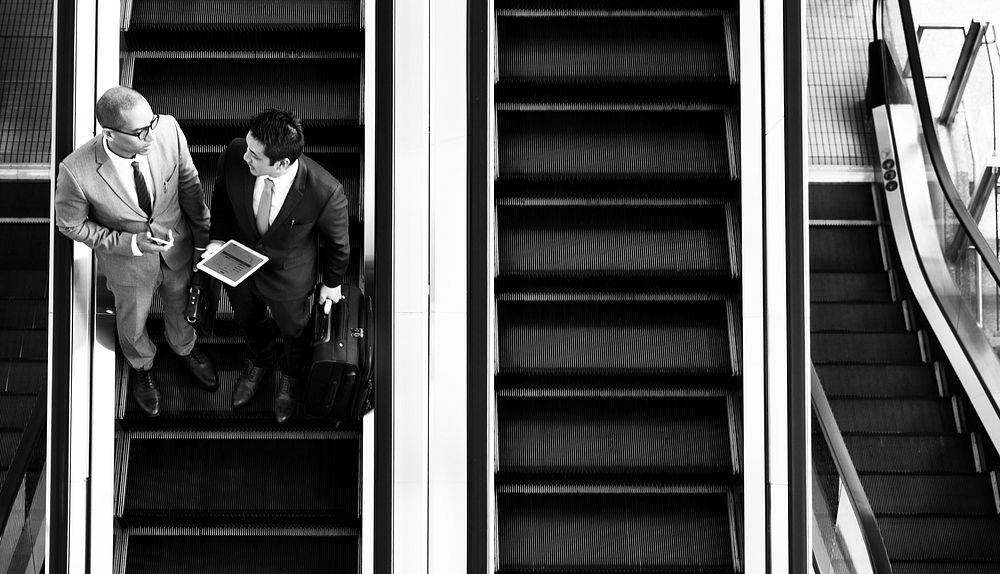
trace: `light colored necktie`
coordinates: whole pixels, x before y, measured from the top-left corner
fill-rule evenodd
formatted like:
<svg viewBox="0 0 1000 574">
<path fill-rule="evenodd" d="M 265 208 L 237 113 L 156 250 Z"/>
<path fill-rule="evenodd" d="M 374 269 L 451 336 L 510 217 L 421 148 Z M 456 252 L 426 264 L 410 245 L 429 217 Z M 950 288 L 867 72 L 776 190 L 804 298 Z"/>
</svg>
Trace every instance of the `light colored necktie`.
<svg viewBox="0 0 1000 574">
<path fill-rule="evenodd" d="M 264 184 L 263 189 L 258 206 L 256 217 L 256 225 L 259 233 L 262 237 L 269 228 L 269 222 L 274 182 L 271 178 L 266 178 Z"/>
</svg>

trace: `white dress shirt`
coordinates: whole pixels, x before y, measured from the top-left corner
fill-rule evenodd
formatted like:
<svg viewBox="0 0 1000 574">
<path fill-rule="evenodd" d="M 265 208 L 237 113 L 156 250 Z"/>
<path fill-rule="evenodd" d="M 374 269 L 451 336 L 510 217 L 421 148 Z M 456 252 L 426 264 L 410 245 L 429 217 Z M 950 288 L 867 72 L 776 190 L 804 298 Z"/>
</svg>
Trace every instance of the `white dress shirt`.
<svg viewBox="0 0 1000 574">
<path fill-rule="evenodd" d="M 286 172 L 280 176 L 271 178 L 273 182 L 271 201 L 271 205 L 269 215 L 269 225 L 273 223 L 283 204 L 297 173 L 299 165 L 297 160 L 291 164 Z M 267 176 L 257 176 L 253 191 L 253 210 L 255 215 L 258 213 L 260 201 L 264 186 Z"/>
<path fill-rule="evenodd" d="M 104 148 L 124 187 L 126 193 L 138 206 L 138 201 L 132 165 L 133 160 L 138 162 L 140 170 L 146 182 L 146 186 L 150 196 L 151 206 L 155 204 L 156 186 L 152 184 L 153 180 L 149 166 L 148 160 L 146 156 L 138 154 L 133 158 L 124 158 L 114 153 L 110 148 L 105 137 L 103 143 Z M 133 256 L 141 256 L 142 254 L 137 245 L 137 236 L 133 234 L 131 242 Z"/>
</svg>

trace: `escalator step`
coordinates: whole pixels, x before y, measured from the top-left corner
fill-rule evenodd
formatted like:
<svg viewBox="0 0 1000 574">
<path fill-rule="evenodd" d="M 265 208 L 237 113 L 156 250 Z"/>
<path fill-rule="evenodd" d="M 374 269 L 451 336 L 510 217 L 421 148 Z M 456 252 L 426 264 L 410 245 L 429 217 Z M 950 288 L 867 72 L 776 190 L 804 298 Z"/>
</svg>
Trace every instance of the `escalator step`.
<svg viewBox="0 0 1000 574">
<path fill-rule="evenodd" d="M 35 329 L 8 329 L 3 332 L 3 336 L 0 336 L 0 360 L 20 359 L 25 360 L 47 360 L 47 353 L 48 337 L 47 331 Z"/>
<path fill-rule="evenodd" d="M 890 559 L 942 561 L 953 560 L 978 561 L 1000 561 L 1000 521 L 995 517 L 944 517 L 922 518 L 898 517 L 880 517 L 878 520 Z"/>
<path fill-rule="evenodd" d="M 833 363 L 847 364 L 870 363 L 882 364 L 891 363 L 915 364 L 923 362 L 918 333 L 814 333 L 811 336 L 812 359 L 816 364 Z"/>
<path fill-rule="evenodd" d="M 357 438 L 322 439 L 288 433 L 285 439 L 275 432 L 275 438 L 263 439 L 256 437 L 242 439 L 134 438 L 130 441 L 124 514 L 130 516 L 204 515 L 215 518 L 230 516 L 267 514 L 271 519 L 286 516 L 320 516 L 343 515 L 355 517 L 359 515 L 359 444 Z"/>
<path fill-rule="evenodd" d="M 248 572 L 291 573 L 302 574 L 340 572 L 358 572 L 360 567 L 358 538 L 349 536 L 276 536 L 248 534 L 229 536 L 201 536 L 187 533 L 182 535 L 129 535 L 127 549 L 126 574 L 174 574 L 180 572 L 187 574 L 243 574 Z"/>
<path fill-rule="evenodd" d="M 31 415 L 33 410 L 38 402 L 37 396 L 12 395 L 8 394 L 0 394 L 0 429 L 7 430 L 14 430 L 23 432 Z"/>
<path fill-rule="evenodd" d="M 239 30 L 257 31 L 280 29 L 325 29 L 361 25 L 360 18 L 361 9 L 359 0 L 260 0 L 250 3 L 237 0 L 175 0 L 165 3 L 154 0 L 133 0 L 130 29 Z"/>
<path fill-rule="evenodd" d="M 275 106 L 296 111 L 303 121 L 312 125 L 358 125 L 360 116 L 359 60 L 354 58 L 334 59 L 245 59 L 237 58 L 199 59 L 194 67 L 189 59 L 154 58 L 136 58 L 132 87 L 144 95 L 154 109 L 174 114 L 184 128 L 191 124 L 216 125 L 235 125 L 243 129 L 253 114 L 262 111 L 265 106 Z M 242 131 L 234 135 L 246 135 Z"/>
<path fill-rule="evenodd" d="M 862 273 L 810 273 L 810 298 L 812 302 L 837 302 L 892 301 L 893 297 L 890 283 L 886 272 Z"/>
<path fill-rule="evenodd" d="M 183 418 L 231 418 L 236 420 L 257 419 L 273 420 L 273 404 L 279 373 L 272 371 L 249 404 L 234 412 L 231 402 L 233 392 L 244 365 L 245 347 L 243 343 L 226 344 L 199 344 L 200 348 L 209 356 L 216 368 L 219 380 L 219 389 L 212 394 L 196 386 L 185 366 L 164 343 L 159 345 L 154 367 L 162 397 L 160 419 Z M 143 421 L 145 416 L 129 393 L 126 405 L 126 418 L 137 418 Z"/>
<path fill-rule="evenodd" d="M 968 475 L 861 475 L 861 481 L 877 515 L 995 515 L 997 511 L 991 480 L 987 474 Z"/>
<path fill-rule="evenodd" d="M 22 431 L 16 430 L 0 430 L 0 469 L 9 469 L 15 455 L 22 436 Z"/>
<path fill-rule="evenodd" d="M 590 83 L 716 83 L 729 81 L 724 22 L 721 15 L 711 16 L 681 16 L 670 18 L 575 17 L 501 18 L 497 21 L 500 81 L 585 84 Z"/>
<path fill-rule="evenodd" d="M 25 361 L 21 360 L 10 361 L 6 360 L 0 360 L 0 391 L 17 394 L 38 394 L 44 390 L 47 380 L 47 367 L 46 360 Z"/>
<path fill-rule="evenodd" d="M 972 473 L 976 471 L 972 445 L 968 436 L 960 435 L 939 435 L 871 436 L 845 435 L 845 441 L 857 469 L 861 473 L 925 473 L 930 474 L 953 473 Z"/>
<path fill-rule="evenodd" d="M 633 371 L 655 373 L 732 373 L 734 368 L 730 352 L 731 345 L 725 301 L 696 301 L 651 303 L 620 301 L 616 302 L 505 302 L 498 304 L 499 346 L 500 371 L 506 373 L 581 373 Z"/>
<path fill-rule="evenodd" d="M 500 275 L 525 276 L 634 276 L 731 275 L 726 213 L 723 206 L 623 207 L 554 207 L 502 207 L 498 209 Z"/>
<path fill-rule="evenodd" d="M 811 303 L 811 328 L 812 332 L 823 331 L 847 331 L 870 332 L 905 331 L 907 327 L 902 305 L 894 303 Z"/>
<path fill-rule="evenodd" d="M 950 399 L 864 399 L 831 399 L 830 403 L 841 432 L 856 433 L 890 433 L 894 434 L 913 433 L 940 433 L 957 432 L 955 414 Z"/>
<path fill-rule="evenodd" d="M 816 272 L 867 272 L 884 270 L 884 266 L 877 228 L 873 226 L 810 226 L 810 270 Z"/>
<path fill-rule="evenodd" d="M 0 181 L 0 216 L 14 218 L 49 218 L 50 181 L 46 180 L 36 180 L 34 181 Z"/>
<path fill-rule="evenodd" d="M 725 494 L 560 494 L 498 494 L 497 513 L 499 544 L 499 572 L 735 572 L 728 502 Z"/>
<path fill-rule="evenodd" d="M 731 179 L 737 177 L 730 165 L 725 113 L 720 110 L 609 111 L 510 111 L 497 113 L 497 129 L 499 133 L 500 178 L 582 179 L 599 177 L 609 179 L 667 179 L 702 178 Z"/>
<path fill-rule="evenodd" d="M 726 399 L 722 398 L 547 398 L 529 397 L 500 399 L 498 403 L 499 449 L 500 471 L 548 473 L 734 473 Z"/>
<path fill-rule="evenodd" d="M 43 298 L 31 300 L 0 300 L 0 329 L 16 328 L 27 329 L 46 329 L 48 324 L 48 302 Z"/>
<path fill-rule="evenodd" d="M 831 398 L 852 396 L 863 397 L 938 397 L 940 393 L 933 366 L 929 365 L 815 365 L 827 395 Z"/>
<path fill-rule="evenodd" d="M 49 224 L 39 223 L 11 223 L 9 224 L 0 224 L 0 268 L 9 269 L 48 269 Z"/>
<path fill-rule="evenodd" d="M 909 562 L 901 560 L 892 560 L 892 574 L 995 574 L 1000 571 L 1000 563 L 996 562 L 991 563 L 957 562 Z"/>
<path fill-rule="evenodd" d="M 507 14 L 524 11 L 528 12 L 549 11 L 572 14 L 584 11 L 606 14 L 610 16 L 619 11 L 639 12 L 643 14 L 668 12 L 673 13 L 680 11 L 705 11 L 734 10 L 737 6 L 734 0 L 677 0 L 667 3 L 656 0 L 623 0 L 616 2 L 608 2 L 608 0 L 499 0 L 494 4 L 498 13 Z M 615 10 L 608 10 L 611 5 Z"/>
<path fill-rule="evenodd" d="M 847 184 L 840 183 L 834 184 L 812 183 L 809 186 L 809 219 L 814 220 L 864 220 L 873 221 L 877 219 L 872 191 L 871 183 Z"/>
<path fill-rule="evenodd" d="M 46 297 L 48 293 L 48 270 L 46 261 L 46 268 L 0 269 L 0 299 L 36 299 Z"/>
</svg>

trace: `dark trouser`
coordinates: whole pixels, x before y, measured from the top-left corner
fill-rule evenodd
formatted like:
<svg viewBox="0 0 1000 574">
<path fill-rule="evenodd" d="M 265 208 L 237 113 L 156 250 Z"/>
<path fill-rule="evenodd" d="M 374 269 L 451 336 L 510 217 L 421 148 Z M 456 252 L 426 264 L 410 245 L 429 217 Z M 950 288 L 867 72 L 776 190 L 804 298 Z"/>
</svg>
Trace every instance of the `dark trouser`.
<svg viewBox="0 0 1000 574">
<path fill-rule="evenodd" d="M 277 340 L 278 333 L 284 338 L 284 350 L 281 368 L 287 374 L 299 380 L 307 374 L 311 361 L 312 335 L 311 330 L 306 328 L 310 313 L 308 298 L 285 301 L 274 300 L 261 295 L 251 279 L 235 287 L 225 287 L 233 308 L 236 321 L 244 335 L 250 351 L 250 359 L 256 366 L 271 367 L 275 364 Z M 266 308 L 270 308 L 273 319 L 267 319 Z"/>
</svg>

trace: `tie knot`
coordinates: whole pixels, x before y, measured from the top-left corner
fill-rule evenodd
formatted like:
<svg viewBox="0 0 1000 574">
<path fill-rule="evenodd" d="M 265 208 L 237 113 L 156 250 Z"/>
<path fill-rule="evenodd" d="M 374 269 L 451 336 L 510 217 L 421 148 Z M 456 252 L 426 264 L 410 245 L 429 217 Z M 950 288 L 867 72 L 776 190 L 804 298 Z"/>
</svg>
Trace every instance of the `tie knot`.
<svg viewBox="0 0 1000 574">
<path fill-rule="evenodd" d="M 139 162 L 135 161 L 132 161 L 131 164 L 132 168 L 135 169 L 139 169 Z"/>
</svg>

